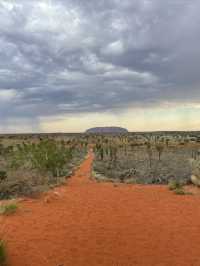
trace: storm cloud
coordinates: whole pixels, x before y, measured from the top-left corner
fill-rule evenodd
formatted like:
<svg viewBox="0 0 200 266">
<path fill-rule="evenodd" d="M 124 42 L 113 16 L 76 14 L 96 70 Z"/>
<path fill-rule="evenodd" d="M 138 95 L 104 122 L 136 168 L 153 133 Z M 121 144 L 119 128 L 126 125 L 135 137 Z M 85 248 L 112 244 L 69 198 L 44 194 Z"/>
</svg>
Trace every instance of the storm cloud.
<svg viewBox="0 0 200 266">
<path fill-rule="evenodd" d="M 9 129 L 9 124 L 19 120 L 24 125 L 29 122 L 35 130 L 39 130 L 39 122 L 41 118 L 61 115 L 89 113 L 114 112 L 130 108 L 145 108 L 151 106 L 161 106 L 167 103 L 196 104 L 200 101 L 200 51 L 199 47 L 200 39 L 200 1 L 174 0 L 163 1 L 157 0 L 30 0 L 0 0 L 0 117 L 1 125 L 0 130 L 4 126 Z"/>
</svg>

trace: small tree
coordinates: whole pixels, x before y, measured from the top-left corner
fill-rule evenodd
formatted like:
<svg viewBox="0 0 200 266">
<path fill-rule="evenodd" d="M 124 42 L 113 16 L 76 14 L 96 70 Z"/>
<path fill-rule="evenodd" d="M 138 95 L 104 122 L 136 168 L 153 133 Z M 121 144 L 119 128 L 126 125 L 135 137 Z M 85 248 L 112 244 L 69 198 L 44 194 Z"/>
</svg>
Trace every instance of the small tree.
<svg viewBox="0 0 200 266">
<path fill-rule="evenodd" d="M 103 161 L 104 157 L 104 150 L 102 146 L 101 147 L 99 151 L 101 161 Z"/>
<path fill-rule="evenodd" d="M 115 163 L 116 163 L 117 159 L 117 147 L 112 145 L 110 147 L 110 160 Z"/>
<path fill-rule="evenodd" d="M 150 168 L 152 168 L 152 158 L 153 154 L 152 147 L 150 142 L 147 142 L 146 146 L 147 156 L 148 154 L 149 164 Z"/>
<path fill-rule="evenodd" d="M 164 150 L 164 145 L 161 143 L 157 143 L 156 146 L 155 146 L 158 153 L 158 156 L 160 162 L 161 160 L 161 156 Z"/>
</svg>

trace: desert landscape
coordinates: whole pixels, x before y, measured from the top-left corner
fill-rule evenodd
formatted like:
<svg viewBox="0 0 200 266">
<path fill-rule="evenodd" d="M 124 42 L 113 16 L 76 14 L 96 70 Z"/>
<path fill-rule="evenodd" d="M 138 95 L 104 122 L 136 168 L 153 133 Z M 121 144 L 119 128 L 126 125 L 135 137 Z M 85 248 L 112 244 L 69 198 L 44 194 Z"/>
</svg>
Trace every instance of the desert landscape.
<svg viewBox="0 0 200 266">
<path fill-rule="evenodd" d="M 176 0 L 0 0 L 0 266 L 200 266 L 200 115 L 200 1 Z"/>
<path fill-rule="evenodd" d="M 199 178 L 197 164 L 199 160 L 199 132 L 125 133 L 98 133 L 77 134 L 17 135 L 1 136 L 1 163 L 0 210 L 1 228 L 0 226 L 1 246 L 0 258 L 2 265 L 24 266 L 107 265 L 199 265 L 199 216 L 200 190 L 190 177 L 194 175 Z M 192 253 L 187 251 L 192 248 Z"/>
</svg>

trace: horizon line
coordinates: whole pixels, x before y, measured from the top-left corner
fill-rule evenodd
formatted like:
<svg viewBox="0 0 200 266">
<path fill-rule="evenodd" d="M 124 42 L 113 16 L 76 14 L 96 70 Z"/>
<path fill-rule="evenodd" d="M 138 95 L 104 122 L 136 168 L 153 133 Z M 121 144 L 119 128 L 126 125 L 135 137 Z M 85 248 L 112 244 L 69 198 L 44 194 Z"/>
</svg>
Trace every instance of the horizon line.
<svg viewBox="0 0 200 266">
<path fill-rule="evenodd" d="M 149 130 L 141 131 L 128 131 L 123 133 L 119 132 L 111 132 L 93 133 L 87 133 L 85 129 L 85 131 L 73 132 L 18 132 L 16 133 L 12 132 L 1 133 L 0 131 L 0 136 L 5 135 L 36 135 L 57 134 L 119 134 L 136 133 L 158 133 L 167 132 L 171 133 L 176 132 L 200 132 L 200 129 L 196 129 L 198 130 L 153 130 L 147 131 Z"/>
</svg>

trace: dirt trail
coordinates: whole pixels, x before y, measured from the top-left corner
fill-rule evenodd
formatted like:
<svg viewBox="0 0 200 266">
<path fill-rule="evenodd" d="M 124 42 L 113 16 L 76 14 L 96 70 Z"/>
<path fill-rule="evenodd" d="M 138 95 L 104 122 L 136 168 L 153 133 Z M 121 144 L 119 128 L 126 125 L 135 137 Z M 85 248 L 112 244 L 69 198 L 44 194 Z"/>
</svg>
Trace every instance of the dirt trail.
<svg viewBox="0 0 200 266">
<path fill-rule="evenodd" d="M 164 186 L 151 186 L 121 185 L 115 186 L 111 183 L 100 183 L 92 182 L 89 178 L 91 174 L 92 153 L 91 152 L 67 185 L 50 192 L 39 199 L 21 202 L 19 211 L 13 216 L 5 218 L 5 224 L 6 228 L 5 239 L 7 243 L 9 262 L 9 266 L 133 266 L 137 265 L 144 266 L 200 266 L 199 250 L 200 244 L 200 196 L 176 196 Z"/>
</svg>

